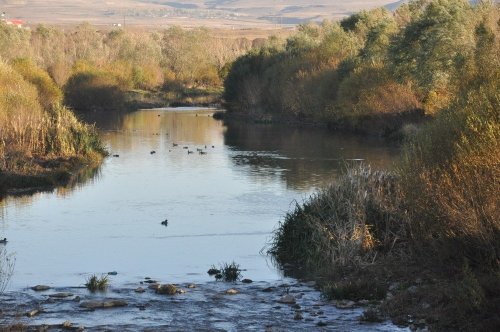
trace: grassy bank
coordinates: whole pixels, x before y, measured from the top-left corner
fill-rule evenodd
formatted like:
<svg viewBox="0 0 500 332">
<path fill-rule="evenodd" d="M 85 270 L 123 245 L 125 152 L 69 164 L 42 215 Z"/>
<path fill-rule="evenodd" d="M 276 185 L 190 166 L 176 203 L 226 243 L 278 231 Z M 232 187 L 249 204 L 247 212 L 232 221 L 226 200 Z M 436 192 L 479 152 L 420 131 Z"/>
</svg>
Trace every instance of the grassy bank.
<svg viewBox="0 0 500 332">
<path fill-rule="evenodd" d="M 94 128 L 79 122 L 72 112 L 61 105 L 62 94 L 48 74 L 28 61 L 16 61 L 12 66 L 0 61 L 0 194 L 41 189 L 48 189 L 60 184 L 65 184 L 70 181 L 74 173 L 84 165 L 97 165 L 106 153 Z"/>
</svg>

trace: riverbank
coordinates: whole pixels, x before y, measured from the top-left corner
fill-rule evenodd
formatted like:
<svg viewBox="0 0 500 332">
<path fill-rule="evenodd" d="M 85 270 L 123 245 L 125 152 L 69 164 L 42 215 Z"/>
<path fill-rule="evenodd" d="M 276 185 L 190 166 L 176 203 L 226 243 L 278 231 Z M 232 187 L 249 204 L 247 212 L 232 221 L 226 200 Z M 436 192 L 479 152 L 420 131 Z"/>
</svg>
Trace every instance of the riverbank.
<svg viewBox="0 0 500 332">
<path fill-rule="evenodd" d="M 9 195 L 10 196 L 29 195 L 37 192 L 50 191 L 61 186 L 71 186 L 71 184 L 81 182 L 92 176 L 98 168 L 104 156 L 99 155 L 91 157 L 40 157 L 23 161 L 25 171 L 21 172 L 6 171 L 0 172 L 0 197 Z"/>
<path fill-rule="evenodd" d="M 498 243 L 492 234 L 488 249 L 479 247 L 479 241 L 470 238 L 433 233 L 433 238 L 421 239 L 418 233 L 424 231 L 419 229 L 412 207 L 412 202 L 407 199 L 399 175 L 391 172 L 374 171 L 363 167 L 350 170 L 329 187 L 317 193 L 288 213 L 277 229 L 269 250 L 279 263 L 288 268 L 289 275 L 316 280 L 326 299 L 344 301 L 366 301 L 374 304 L 373 308 L 364 313 L 363 320 L 376 321 L 391 318 L 395 324 L 408 326 L 413 330 L 426 329 L 441 331 L 451 330 L 466 331 L 497 331 L 500 327 L 500 320 L 496 314 L 500 303 L 499 269 L 494 247 L 498 248 Z M 446 247 L 452 243 L 452 256 L 448 256 Z M 475 261 L 482 250 L 483 262 Z M 488 261 L 488 252 L 493 261 Z"/>
<path fill-rule="evenodd" d="M 358 135 L 379 137 L 389 141 L 401 141 L 406 137 L 418 131 L 421 126 L 434 118 L 425 114 L 420 110 L 416 110 L 412 112 L 389 114 L 377 114 L 362 116 L 358 117 L 355 121 L 351 118 L 341 118 L 334 121 L 324 121 L 316 119 L 312 117 L 300 117 L 269 114 L 259 114 L 259 115 L 240 113 L 236 113 L 229 111 L 221 111 L 214 113 L 214 118 L 220 120 L 224 120 L 228 122 L 235 121 L 251 122 L 261 124 L 275 124 L 284 125 L 292 127 L 313 127 L 326 128 L 335 133 L 357 134 Z"/>
</svg>

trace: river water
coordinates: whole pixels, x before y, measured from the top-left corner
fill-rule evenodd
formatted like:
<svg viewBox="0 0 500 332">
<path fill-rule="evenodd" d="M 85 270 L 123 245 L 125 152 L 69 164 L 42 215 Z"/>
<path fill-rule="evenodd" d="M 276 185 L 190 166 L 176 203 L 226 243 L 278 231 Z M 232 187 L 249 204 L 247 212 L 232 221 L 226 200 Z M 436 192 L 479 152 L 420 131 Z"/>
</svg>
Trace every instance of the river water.
<svg viewBox="0 0 500 332">
<path fill-rule="evenodd" d="M 109 276 L 114 293 L 133 298 L 128 292 L 147 277 L 170 283 L 197 283 L 200 296 L 186 300 L 186 306 L 204 313 L 214 295 L 225 286 L 212 280 L 205 272 L 214 264 L 236 261 L 244 270 L 242 275 L 256 282 L 241 292 L 249 303 L 265 303 L 260 292 L 258 297 L 251 289 L 287 283 L 311 305 L 320 305 L 321 300 L 317 291 L 283 275 L 281 271 L 262 253 L 278 223 L 296 201 L 300 202 L 316 189 L 332 182 L 345 165 L 364 161 L 376 168 L 390 168 L 398 156 L 399 150 L 371 138 L 350 137 L 335 135 L 319 128 L 288 128 L 278 126 L 236 123 L 229 126 L 212 118 L 213 109 L 176 108 L 144 110 L 103 120 L 94 119 L 111 154 L 120 156 L 107 158 L 99 169 L 86 171 L 72 186 L 30 196 L 4 199 L 0 204 L 0 237 L 7 237 L 9 241 L 3 248 L 15 258 L 15 270 L 3 299 L 4 304 L 43 303 L 47 298 L 26 289 L 37 284 L 45 284 L 60 290 L 72 289 L 82 298 L 90 296 L 86 291 L 75 287 L 82 286 L 89 275 L 117 271 L 117 276 Z M 105 315 L 98 318 L 73 312 L 70 317 L 88 328 L 94 326 L 116 326 L 120 322 L 121 329 L 155 328 L 154 319 L 162 309 L 157 307 L 142 321 L 136 322 L 130 305 L 123 317 Z M 238 324 L 228 317 L 245 304 L 234 304 L 235 308 L 213 312 L 214 325 L 203 325 L 206 317 L 197 319 L 200 329 L 240 330 L 252 325 L 241 316 Z M 348 323 L 340 325 L 346 330 L 366 330 L 357 323 L 358 309 L 340 314 L 333 307 L 330 317 L 344 317 Z M 24 324 L 55 324 L 69 308 L 52 307 L 52 316 L 45 314 Z M 269 308 L 258 309 L 252 319 L 257 330 L 262 330 L 276 314 L 264 315 Z M 179 312 L 169 326 L 174 330 L 182 328 L 182 319 L 191 320 Z M 390 324 L 377 324 L 366 329 L 393 330 L 398 329 Z M 312 318 L 301 322 L 312 328 L 316 322 Z M 293 325 L 293 316 L 285 315 Z M 160 223 L 168 218 L 168 226 Z M 177 309 L 186 315 L 189 310 Z M 155 302 L 152 294 L 147 301 Z M 299 331 L 305 326 L 294 325 Z"/>
</svg>

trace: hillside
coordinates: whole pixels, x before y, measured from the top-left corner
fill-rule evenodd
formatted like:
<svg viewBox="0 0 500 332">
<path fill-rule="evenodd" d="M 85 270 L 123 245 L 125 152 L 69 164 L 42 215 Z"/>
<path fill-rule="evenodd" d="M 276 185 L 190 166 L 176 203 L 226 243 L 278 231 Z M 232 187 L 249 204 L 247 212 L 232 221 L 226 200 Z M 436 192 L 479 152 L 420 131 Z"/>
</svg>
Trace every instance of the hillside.
<svg viewBox="0 0 500 332">
<path fill-rule="evenodd" d="M 67 1 L 63 0 L 0 0 L 0 11 L 5 12 L 7 18 L 23 19 L 27 24 L 47 23 L 59 25 L 71 25 L 85 21 L 98 25 L 124 24 L 130 26 L 142 27 L 163 26 L 175 24 L 185 26 L 204 26 L 224 28 L 275 28 L 279 26 L 289 27 L 299 23 L 311 21 L 320 21 L 324 19 L 337 19 L 357 11 L 382 6 L 387 6 L 392 10 L 403 1 L 387 0 L 348 0 L 336 2 L 328 0 L 313 0 L 304 5 L 304 1 L 294 0 L 189 0 L 185 1 L 175 0 L 170 1 L 156 0 L 130 0 L 114 1 L 80 0 Z"/>
</svg>

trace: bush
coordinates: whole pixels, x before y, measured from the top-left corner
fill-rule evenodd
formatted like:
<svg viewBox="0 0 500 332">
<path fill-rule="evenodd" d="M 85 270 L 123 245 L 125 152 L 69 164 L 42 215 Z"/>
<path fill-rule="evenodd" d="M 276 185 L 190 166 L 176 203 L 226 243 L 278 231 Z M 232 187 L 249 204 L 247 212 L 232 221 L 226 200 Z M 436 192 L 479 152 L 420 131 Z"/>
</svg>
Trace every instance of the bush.
<svg viewBox="0 0 500 332">
<path fill-rule="evenodd" d="M 65 94 L 65 101 L 67 105 L 81 112 L 86 112 L 96 110 L 119 110 L 124 107 L 126 95 L 120 87 L 120 83 L 117 78 L 113 76 L 109 73 L 97 70 L 86 70 L 84 71 L 78 71 L 69 78 L 64 88 Z"/>
<path fill-rule="evenodd" d="M 50 76 L 44 70 L 39 68 L 28 59 L 22 58 L 24 59 L 16 59 L 12 64 L 13 69 L 22 75 L 24 79 L 34 85 L 38 91 L 38 101 L 40 102 L 44 109 L 48 110 L 58 104 L 62 104 L 62 93 Z"/>
<path fill-rule="evenodd" d="M 497 95 L 482 88 L 478 91 L 473 91 L 462 101 L 439 113 L 436 119 L 420 132 L 406 147 L 405 158 L 401 167 L 402 181 L 406 198 L 412 213 L 412 234 L 415 244 L 426 257 L 430 257 L 461 262 L 464 258 L 470 261 L 472 266 L 488 269 L 497 268 L 500 260 L 500 206 L 498 202 L 498 184 L 500 180 L 500 100 Z"/>
<path fill-rule="evenodd" d="M 302 205 L 297 204 L 294 211 L 288 213 L 276 231 L 269 250 L 277 258 L 280 263 L 291 262 L 315 271 L 335 267 L 358 265 L 373 262 L 378 251 L 385 252 L 391 251 L 396 241 L 405 238 L 405 216 L 401 207 L 401 192 L 395 176 L 389 172 L 373 171 L 368 167 L 361 166 L 356 168 L 350 169 L 331 186 L 314 195 Z"/>
</svg>

